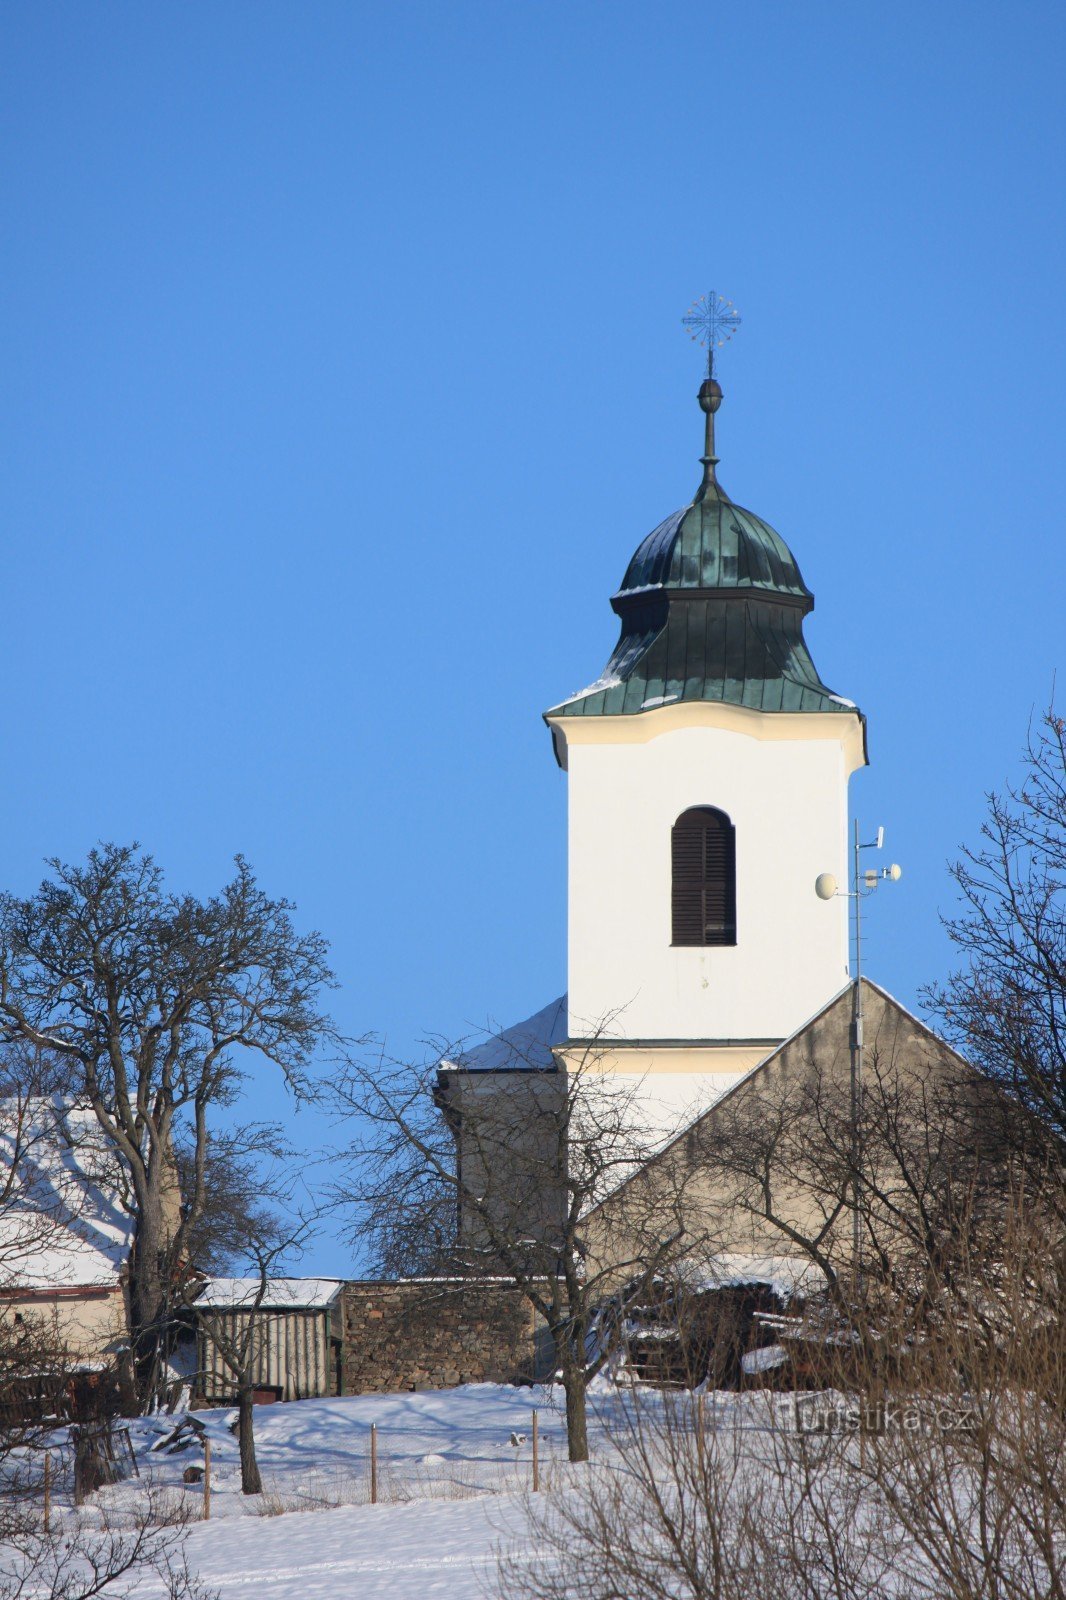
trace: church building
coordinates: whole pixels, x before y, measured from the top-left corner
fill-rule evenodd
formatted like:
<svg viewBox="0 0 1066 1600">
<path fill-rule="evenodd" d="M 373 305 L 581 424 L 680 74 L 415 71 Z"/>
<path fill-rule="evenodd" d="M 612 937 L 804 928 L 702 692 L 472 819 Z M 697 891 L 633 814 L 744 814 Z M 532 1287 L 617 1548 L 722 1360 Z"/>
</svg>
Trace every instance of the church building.
<svg viewBox="0 0 1066 1600">
<path fill-rule="evenodd" d="M 855 703 L 821 681 L 803 632 L 815 601 L 790 547 L 767 521 L 733 501 L 719 481 L 714 429 L 723 398 L 712 364 L 698 394 L 705 438 L 697 493 L 640 541 L 610 602 L 621 623 L 618 642 L 598 678 L 543 714 L 568 786 L 568 990 L 536 1014 L 438 1067 L 437 1100 L 456 1138 L 462 1188 L 480 1199 L 459 1214 L 461 1240 L 484 1250 L 486 1195 L 500 1236 L 552 1247 L 562 1210 L 577 1194 L 570 1106 L 622 1105 L 631 1142 L 598 1189 L 582 1199 L 583 1260 L 601 1281 L 624 1275 L 660 1235 L 689 1269 L 700 1255 L 706 1282 L 800 1283 L 857 1266 L 858 1196 L 875 1176 L 901 1195 L 919 1171 L 944 1172 L 973 1145 L 982 1107 L 972 1069 L 885 991 L 849 971 L 849 908 L 887 869 L 849 886 L 849 779 L 867 760 L 865 719 Z M 881 1252 L 906 1248 L 903 1200 L 878 1203 L 876 1224 Z M 876 1151 L 859 1130 L 867 1113 L 883 1125 Z"/>
<path fill-rule="evenodd" d="M 814 881 L 826 872 L 847 883 L 848 778 L 867 761 L 865 720 L 855 704 L 822 683 L 804 639 L 804 620 L 815 604 L 791 549 L 768 522 L 732 501 L 719 480 L 714 428 L 723 390 L 713 375 L 698 390 L 704 436 L 701 479 L 692 502 L 668 516 L 638 545 L 610 602 L 620 621 L 619 643 L 596 681 L 545 712 L 556 759 L 569 784 L 568 995 L 463 1057 L 455 1066 L 489 1072 L 587 1060 L 593 1048 L 600 1068 L 630 1079 L 647 1111 L 648 1127 L 669 1134 L 704 1110 L 824 1006 L 848 981 L 848 900 L 818 898 Z"/>
</svg>

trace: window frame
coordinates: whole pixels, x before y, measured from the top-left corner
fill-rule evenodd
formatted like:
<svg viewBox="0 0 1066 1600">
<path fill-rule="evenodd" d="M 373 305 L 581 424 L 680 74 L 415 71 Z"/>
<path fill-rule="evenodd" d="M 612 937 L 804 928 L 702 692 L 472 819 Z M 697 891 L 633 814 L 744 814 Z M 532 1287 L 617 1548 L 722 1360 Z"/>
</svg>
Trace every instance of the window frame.
<svg viewBox="0 0 1066 1600">
<path fill-rule="evenodd" d="M 671 829 L 671 946 L 675 948 L 734 948 L 737 943 L 736 873 L 736 828 L 728 814 L 720 808 L 708 805 L 687 807 L 675 820 Z M 720 859 L 708 864 L 708 840 L 716 835 L 719 841 L 715 853 Z M 715 915 L 708 915 L 708 890 L 713 894 Z M 694 850 L 699 852 L 698 874 L 694 867 Z M 695 895 L 699 896 L 698 912 L 692 903 Z M 697 918 L 701 932 L 695 936 Z"/>
</svg>

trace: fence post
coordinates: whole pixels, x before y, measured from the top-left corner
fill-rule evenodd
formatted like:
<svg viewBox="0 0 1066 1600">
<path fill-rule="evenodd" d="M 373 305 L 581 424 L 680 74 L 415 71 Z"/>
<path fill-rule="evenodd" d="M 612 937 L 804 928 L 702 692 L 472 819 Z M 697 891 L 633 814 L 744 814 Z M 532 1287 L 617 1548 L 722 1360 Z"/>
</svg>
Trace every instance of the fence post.
<svg viewBox="0 0 1066 1600">
<path fill-rule="evenodd" d="M 44 1455 L 43 1495 L 44 1499 L 44 1531 L 46 1535 L 50 1533 L 51 1525 L 51 1451 L 46 1448 Z"/>
<path fill-rule="evenodd" d="M 204 1480 L 203 1513 L 204 1520 L 209 1520 L 211 1512 L 211 1443 L 209 1438 L 204 1437 Z"/>
<path fill-rule="evenodd" d="M 534 1493 L 539 1490 L 539 1430 L 537 1409 L 533 1407 L 532 1414 L 532 1488 Z"/>
<path fill-rule="evenodd" d="M 370 1452 L 371 1490 L 371 1503 L 376 1505 L 378 1498 L 377 1435 L 377 1423 L 371 1423 Z"/>
</svg>

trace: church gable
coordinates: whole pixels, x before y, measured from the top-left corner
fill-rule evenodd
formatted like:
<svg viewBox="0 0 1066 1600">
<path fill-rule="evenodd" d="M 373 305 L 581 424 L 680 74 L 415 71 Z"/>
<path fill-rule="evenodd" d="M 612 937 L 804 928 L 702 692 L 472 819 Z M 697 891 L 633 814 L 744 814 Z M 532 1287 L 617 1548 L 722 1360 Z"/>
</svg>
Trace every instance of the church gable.
<svg viewBox="0 0 1066 1600">
<path fill-rule="evenodd" d="M 686 1228 L 695 1267 L 722 1255 L 802 1256 L 820 1262 L 829 1274 L 847 1267 L 851 1257 L 855 1158 L 851 1082 L 854 987 L 849 985 L 626 1183 L 646 1190 L 645 1205 L 658 1187 L 685 1194 Z M 942 1041 L 880 987 L 863 979 L 864 1042 L 860 1078 L 861 1123 L 865 1141 L 860 1161 L 871 1195 L 876 1193 L 886 1235 L 899 1239 L 911 1225 L 910 1213 L 935 1191 L 941 1205 L 956 1168 L 960 1184 L 969 1181 L 981 1150 L 977 1129 L 988 1108 L 989 1086 Z M 594 1257 L 602 1263 L 626 1251 L 617 1229 L 635 1197 L 620 1191 L 606 1199 L 589 1220 Z"/>
</svg>

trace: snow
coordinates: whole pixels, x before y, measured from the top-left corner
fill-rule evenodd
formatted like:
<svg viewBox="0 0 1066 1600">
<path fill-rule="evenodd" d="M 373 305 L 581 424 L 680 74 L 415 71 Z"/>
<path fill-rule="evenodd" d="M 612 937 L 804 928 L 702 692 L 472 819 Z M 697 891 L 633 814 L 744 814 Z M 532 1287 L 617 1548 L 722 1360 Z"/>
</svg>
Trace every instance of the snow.
<svg viewBox="0 0 1066 1600">
<path fill-rule="evenodd" d="M 123 1172 L 91 1109 L 44 1097 L 20 1106 L 13 1098 L 0 1101 L 0 1167 L 8 1168 L 17 1160 L 16 1190 L 0 1214 L 0 1288 L 45 1292 L 57 1289 L 115 1287 L 133 1240 L 133 1219 L 123 1205 Z"/>
<path fill-rule="evenodd" d="M 265 1488 L 262 1496 L 242 1495 L 232 1407 L 193 1413 L 212 1444 L 212 1513 L 210 1522 L 201 1521 L 202 1484 L 183 1484 L 184 1468 L 204 1462 L 200 1443 L 172 1456 L 157 1448 L 182 1419 L 170 1415 L 136 1419 L 129 1424 L 141 1475 L 92 1497 L 97 1514 L 115 1520 L 136 1504 L 148 1478 L 191 1518 L 186 1549 L 189 1565 L 210 1593 L 231 1600 L 336 1600 L 339 1595 L 371 1600 L 479 1600 L 498 1594 L 497 1563 L 501 1547 L 516 1562 L 548 1560 L 529 1532 L 526 1497 L 531 1484 L 532 1408 L 538 1409 L 542 1486 L 563 1485 L 575 1470 L 567 1465 L 562 1393 L 558 1388 L 476 1384 L 450 1390 L 309 1400 L 255 1408 L 256 1450 Z M 601 1377 L 590 1388 L 590 1444 L 594 1459 L 608 1464 L 614 1453 L 606 1433 L 626 1403 L 626 1395 Z M 708 1403 L 748 1424 L 753 1396 L 715 1395 Z M 380 1503 L 369 1504 L 368 1455 L 371 1423 L 377 1425 Z M 165 1600 L 160 1580 L 146 1577 L 129 1591 L 132 1600 Z M 62 1502 L 66 1478 L 56 1481 L 57 1504 Z"/>
<path fill-rule="evenodd" d="M 344 1280 L 329 1278 L 269 1278 L 264 1296 L 259 1305 L 262 1310 L 324 1310 L 334 1304 L 341 1292 Z M 196 1301 L 197 1308 L 234 1308 L 254 1305 L 262 1282 L 258 1277 L 217 1277 L 209 1280 Z"/>
<path fill-rule="evenodd" d="M 150 1480 L 170 1524 L 187 1517 L 185 1560 L 207 1593 L 229 1600 L 484 1600 L 501 1594 L 497 1562 L 502 1549 L 512 1565 L 554 1560 L 531 1526 L 531 1407 L 537 1407 L 542 1447 L 542 1487 L 564 1496 L 588 1474 L 617 1471 L 621 1494 L 630 1486 L 634 1514 L 646 1505 L 638 1477 L 626 1469 L 624 1419 L 633 1397 L 601 1376 L 590 1388 L 589 1425 L 592 1466 L 570 1467 L 565 1458 L 565 1429 L 558 1390 L 479 1384 L 450 1390 L 297 1402 L 255 1408 L 255 1429 L 264 1495 L 242 1496 L 232 1408 L 195 1413 L 212 1446 L 212 1516 L 202 1521 L 203 1485 L 183 1483 L 184 1468 L 204 1462 L 200 1441 L 177 1455 L 157 1449 L 182 1419 L 168 1416 L 136 1419 L 129 1424 L 142 1475 L 92 1496 L 81 1516 L 114 1528 L 126 1527 Z M 769 1467 L 772 1488 L 782 1459 L 780 1430 L 795 1427 L 795 1396 L 761 1389 L 742 1393 L 706 1392 L 699 1416 L 735 1456 L 741 1475 Z M 53 1517 L 60 1530 L 72 1526 L 68 1470 L 55 1464 L 70 1457 L 53 1438 Z M 129 1600 L 165 1600 L 167 1588 L 158 1577 L 145 1575 L 117 1591 Z M 380 1503 L 369 1504 L 367 1463 L 371 1423 L 378 1426 Z M 748 1353 L 744 1368 L 752 1373 L 780 1366 L 784 1352 L 779 1346 Z M 917 1555 L 918 1593 L 940 1592 Z M 655 1411 L 670 1398 L 643 1388 L 639 1402 Z M 695 1505 L 693 1527 L 699 1538 L 708 1512 Z M 760 1501 L 760 1514 L 781 1519 L 781 1507 Z M 878 1593 L 912 1592 L 905 1583 Z M 26 1596 L 47 1595 L 30 1581 Z"/>
<path fill-rule="evenodd" d="M 553 1070 L 556 1064 L 551 1048 L 565 1043 L 568 1037 L 567 997 L 564 993 L 530 1017 L 499 1032 L 481 1044 L 456 1053 L 454 1059 L 441 1061 L 442 1067 L 459 1067 L 471 1071 L 530 1070 Z"/>
<path fill-rule="evenodd" d="M 715 1256 L 703 1271 L 702 1276 L 708 1286 L 717 1288 L 755 1283 L 768 1284 L 786 1302 L 798 1293 L 810 1294 L 824 1288 L 824 1276 L 816 1265 L 805 1258 L 773 1255 L 747 1255 L 732 1253 L 722 1253 Z"/>
<path fill-rule="evenodd" d="M 237 1440 L 228 1425 L 236 1413 L 230 1408 L 195 1412 L 212 1446 L 212 1521 L 192 1523 L 187 1558 L 209 1591 L 220 1590 L 222 1600 L 249 1595 L 253 1585 L 266 1600 L 335 1600 L 338 1594 L 358 1595 L 361 1600 L 420 1600 L 437 1595 L 452 1600 L 483 1600 L 492 1587 L 501 1540 L 521 1553 L 526 1520 L 522 1493 L 530 1484 L 532 1407 L 538 1410 L 541 1464 L 546 1476 L 566 1459 L 562 1394 L 552 1389 L 476 1383 L 456 1390 L 310 1400 L 255 1408 L 256 1449 L 265 1491 L 259 1498 L 241 1494 Z M 182 1419 L 162 1416 L 133 1420 L 130 1427 L 142 1477 L 99 1492 L 93 1503 L 109 1515 L 133 1504 L 148 1476 L 195 1518 L 202 1507 L 202 1484 L 184 1485 L 183 1470 L 204 1460 L 198 1445 L 171 1456 L 157 1449 Z M 368 1454 L 371 1423 L 377 1424 L 381 1504 L 369 1505 Z M 146 1580 L 132 1592 L 145 1600 L 161 1600 L 165 1589 L 155 1580 Z M 610 1410 L 613 1395 L 598 1403 Z"/>
<path fill-rule="evenodd" d="M 501 1536 L 519 1529 L 524 1519 L 517 1499 L 504 1505 L 488 1497 L 455 1504 L 439 1503 L 357 1507 L 194 1527 L 187 1543 L 189 1562 L 210 1591 L 219 1590 L 223 1600 L 254 1594 L 266 1600 L 336 1600 L 339 1594 L 362 1600 L 422 1600 L 437 1596 L 452 1600 L 483 1600 L 496 1570 L 496 1546 Z M 143 1586 L 134 1592 L 146 1600 L 165 1594 L 161 1585 Z"/>
<path fill-rule="evenodd" d="M 569 695 L 553 710 L 561 712 L 569 705 L 594 693 L 619 686 L 624 680 L 617 675 L 605 673 L 584 688 L 576 691 Z"/>
<path fill-rule="evenodd" d="M 779 1344 L 748 1351 L 742 1356 L 741 1363 L 743 1372 L 750 1375 L 778 1368 L 788 1361 L 787 1351 Z"/>
</svg>

